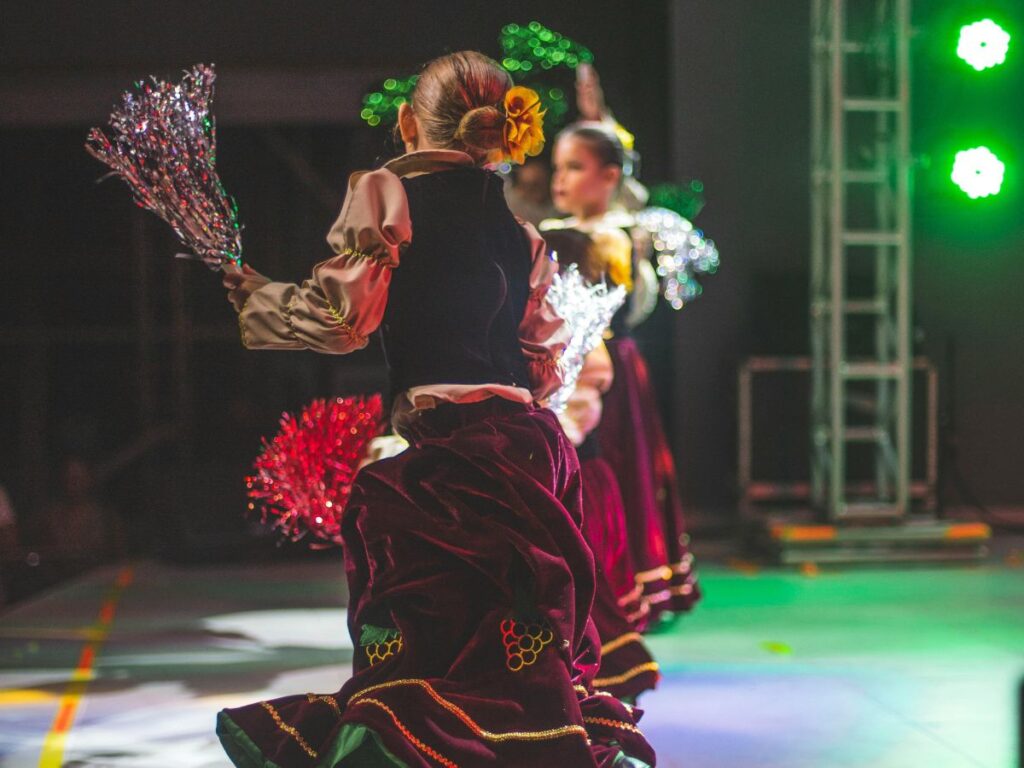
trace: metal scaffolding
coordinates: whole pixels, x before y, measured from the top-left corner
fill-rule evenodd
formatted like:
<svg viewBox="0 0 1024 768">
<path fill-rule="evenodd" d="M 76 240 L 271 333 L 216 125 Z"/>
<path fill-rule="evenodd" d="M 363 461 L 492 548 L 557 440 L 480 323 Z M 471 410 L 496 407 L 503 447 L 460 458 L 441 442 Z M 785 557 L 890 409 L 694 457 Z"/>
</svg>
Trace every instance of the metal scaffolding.
<svg viewBox="0 0 1024 768">
<path fill-rule="evenodd" d="M 904 520 L 910 512 L 911 442 L 911 268 L 912 264 L 910 118 L 910 0 L 876 0 L 870 3 L 841 0 L 812 0 L 811 39 L 811 218 L 812 469 L 811 494 L 815 505 L 825 511 L 830 522 L 877 518 Z"/>
</svg>

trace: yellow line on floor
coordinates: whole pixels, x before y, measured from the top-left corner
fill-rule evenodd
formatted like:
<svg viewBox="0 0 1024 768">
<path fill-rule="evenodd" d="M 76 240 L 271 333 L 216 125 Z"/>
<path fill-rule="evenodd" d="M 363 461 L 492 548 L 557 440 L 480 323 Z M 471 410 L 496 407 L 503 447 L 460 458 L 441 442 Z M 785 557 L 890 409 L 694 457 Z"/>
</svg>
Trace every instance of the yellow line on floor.
<svg viewBox="0 0 1024 768">
<path fill-rule="evenodd" d="M 97 652 L 109 633 L 119 599 L 122 593 L 132 581 L 134 572 L 132 566 L 125 566 L 119 572 L 112 587 L 107 593 L 98 613 L 95 635 L 82 649 L 77 666 L 60 700 L 57 712 L 44 741 L 38 768 L 60 768 L 63 764 L 63 758 L 66 739 L 73 725 L 76 712 L 89 681 L 93 678 L 93 666 Z"/>
<path fill-rule="evenodd" d="M 33 689 L 6 689 L 0 691 L 0 707 L 9 706 L 19 706 L 50 703 L 56 698 L 56 694 L 44 691 Z"/>
</svg>

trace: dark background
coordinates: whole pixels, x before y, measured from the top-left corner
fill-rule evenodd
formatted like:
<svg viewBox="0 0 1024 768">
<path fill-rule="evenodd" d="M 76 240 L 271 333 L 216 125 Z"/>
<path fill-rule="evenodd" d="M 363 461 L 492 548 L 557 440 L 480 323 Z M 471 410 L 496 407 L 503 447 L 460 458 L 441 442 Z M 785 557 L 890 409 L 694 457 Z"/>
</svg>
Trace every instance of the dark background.
<svg viewBox="0 0 1024 768">
<path fill-rule="evenodd" d="M 705 182 L 707 205 L 697 221 L 719 244 L 723 265 L 699 301 L 676 314 L 662 307 L 642 332 L 696 531 L 735 520 L 736 369 L 750 354 L 807 354 L 809 68 L 807 3 L 794 0 L 679 0 L 672 2 L 446 2 L 7 3 L 0 26 L 0 243 L 0 355 L 0 482 L 8 487 L 29 539 L 37 513 L 58 490 L 61 460 L 83 453 L 100 462 L 138 454 L 104 482 L 104 492 L 127 523 L 135 543 L 194 553 L 223 551 L 206 542 L 239 540 L 244 473 L 280 414 L 316 396 L 381 389 L 384 371 L 375 348 L 342 360 L 305 353 L 244 353 L 218 278 L 200 266 L 172 261 L 177 244 L 159 221 L 135 208 L 121 182 L 95 183 L 104 170 L 81 149 L 89 125 L 101 124 L 118 93 L 146 73 L 170 78 L 199 60 L 218 65 L 219 173 L 241 208 L 247 261 L 277 279 L 300 280 L 328 251 L 323 238 L 336 213 L 349 171 L 372 165 L 391 151 L 384 131 L 358 122 L 359 97 L 386 76 L 403 76 L 445 51 L 474 47 L 497 56 L 500 26 L 535 19 L 591 47 L 615 115 L 637 135 L 646 183 L 696 177 Z M 915 211 L 917 348 L 940 366 L 946 452 L 948 476 L 960 472 L 967 490 L 946 483 L 944 497 L 952 506 L 975 500 L 992 507 L 1024 504 L 1024 303 L 1024 231 L 1018 168 L 1024 123 L 1024 63 L 1016 50 L 1002 70 L 978 76 L 953 57 L 957 29 L 983 6 L 1024 32 L 1024 11 L 1008 0 L 983 4 L 920 4 L 915 17 L 915 150 L 920 160 Z M 771 392 L 766 425 L 773 471 L 795 479 L 806 472 L 806 393 L 798 384 Z M 979 135 L 1009 164 L 1002 195 L 971 204 L 947 181 L 952 148 Z M 157 434 L 152 449 L 140 444 L 140 436 Z M 162 426 L 177 430 L 161 441 Z"/>
</svg>

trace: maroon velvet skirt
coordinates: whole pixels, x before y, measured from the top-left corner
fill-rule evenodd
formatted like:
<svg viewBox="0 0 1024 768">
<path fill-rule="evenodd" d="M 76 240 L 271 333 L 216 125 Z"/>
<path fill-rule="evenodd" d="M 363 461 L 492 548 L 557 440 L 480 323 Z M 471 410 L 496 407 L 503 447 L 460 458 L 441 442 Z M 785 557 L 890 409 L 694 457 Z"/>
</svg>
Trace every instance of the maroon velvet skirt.
<svg viewBox="0 0 1024 768">
<path fill-rule="evenodd" d="M 471 405 L 445 405 L 424 414 L 411 428 L 410 449 L 361 470 L 341 523 L 350 596 L 348 620 L 354 647 L 353 676 L 334 693 L 304 693 L 220 711 L 217 732 L 235 766 L 260 767 L 398 766 L 428 768 L 439 766 L 654 766 L 654 753 L 635 724 L 641 713 L 609 695 L 596 695 L 592 681 L 600 663 L 600 643 L 589 613 L 595 589 L 593 556 L 581 533 L 580 473 L 576 455 L 552 412 L 495 398 Z"/>
<path fill-rule="evenodd" d="M 583 533 L 595 556 L 596 584 L 592 617 L 601 642 L 600 668 L 593 682 L 594 688 L 607 691 L 620 698 L 636 699 L 639 694 L 655 688 L 659 677 L 657 665 L 636 629 L 635 622 L 643 615 L 634 580 L 634 572 L 626 534 L 623 503 L 616 479 L 609 465 L 600 457 L 581 458 L 583 513 Z"/>
<path fill-rule="evenodd" d="M 614 380 L 603 401 L 604 408 L 599 433 L 600 451 L 618 479 L 626 512 L 626 527 L 635 573 L 636 587 L 640 593 L 645 616 L 638 623 L 643 626 L 655 620 L 664 611 L 689 611 L 701 596 L 691 555 L 688 551 L 682 507 L 673 457 L 664 433 L 647 367 L 634 340 L 628 337 L 617 337 L 606 342 L 614 366 Z"/>
</svg>

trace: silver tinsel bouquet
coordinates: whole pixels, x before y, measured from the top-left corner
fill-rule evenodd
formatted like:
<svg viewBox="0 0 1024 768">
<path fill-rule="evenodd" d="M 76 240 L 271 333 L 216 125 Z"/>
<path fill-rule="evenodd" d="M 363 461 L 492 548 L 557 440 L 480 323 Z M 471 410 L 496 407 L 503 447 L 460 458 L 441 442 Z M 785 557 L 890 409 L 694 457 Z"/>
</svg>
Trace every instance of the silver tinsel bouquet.
<svg viewBox="0 0 1024 768">
<path fill-rule="evenodd" d="M 571 330 L 571 337 L 562 356 L 565 378 L 563 385 L 550 399 L 549 406 L 555 413 L 563 412 L 574 390 L 587 354 L 597 346 L 616 311 L 625 302 L 626 292 L 622 286 L 611 288 L 605 283 L 591 284 L 582 277 L 576 265 L 572 265 L 555 275 L 547 295 L 550 302 L 560 316 L 565 319 Z"/>
<path fill-rule="evenodd" d="M 193 253 L 187 257 L 200 259 L 214 270 L 240 265 L 242 254 L 241 231 L 236 203 L 226 192 L 216 171 L 216 129 L 210 110 L 215 74 L 212 66 L 199 64 L 186 73 L 179 83 L 167 83 L 154 78 L 138 82 L 122 96 L 109 119 L 109 133 L 97 127 L 90 131 L 85 145 L 88 152 L 106 165 L 130 187 L 138 205 L 156 214 L 171 226 L 181 241 Z"/>
</svg>

